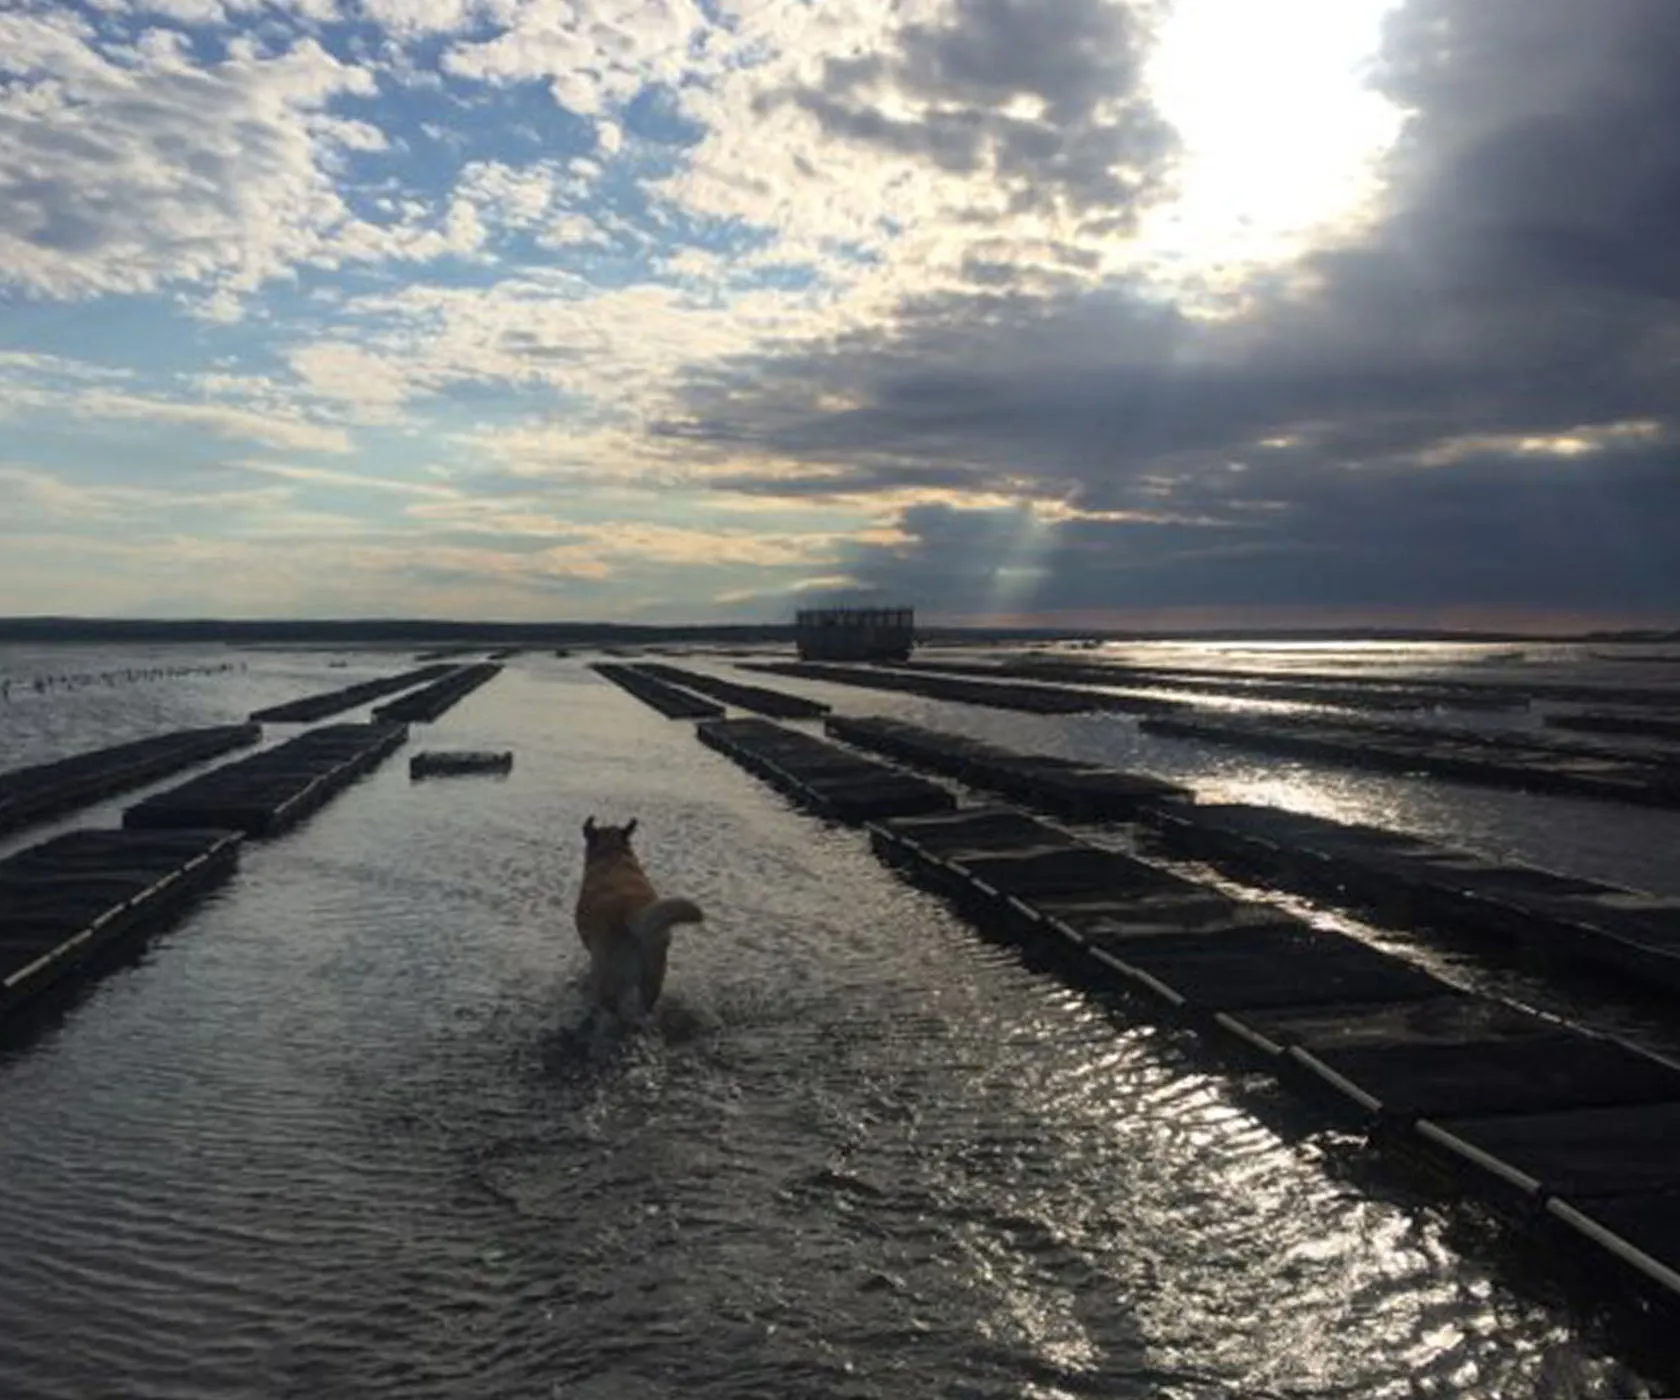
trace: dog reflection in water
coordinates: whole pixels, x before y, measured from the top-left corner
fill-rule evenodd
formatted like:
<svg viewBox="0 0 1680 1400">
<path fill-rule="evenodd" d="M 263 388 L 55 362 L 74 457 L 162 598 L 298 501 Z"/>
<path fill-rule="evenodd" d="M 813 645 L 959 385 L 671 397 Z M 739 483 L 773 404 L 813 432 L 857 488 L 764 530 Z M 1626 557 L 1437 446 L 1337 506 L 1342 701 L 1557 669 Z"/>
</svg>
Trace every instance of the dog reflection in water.
<svg viewBox="0 0 1680 1400">
<path fill-rule="evenodd" d="M 623 826 L 599 825 L 591 815 L 584 823 L 585 865 L 576 907 L 576 926 L 590 959 L 588 989 L 596 1007 L 625 1022 L 639 1022 L 653 1010 L 663 990 L 672 931 L 679 924 L 703 922 L 702 911 L 690 898 L 659 897 L 632 850 L 631 840 L 638 823 L 633 819 Z"/>
</svg>

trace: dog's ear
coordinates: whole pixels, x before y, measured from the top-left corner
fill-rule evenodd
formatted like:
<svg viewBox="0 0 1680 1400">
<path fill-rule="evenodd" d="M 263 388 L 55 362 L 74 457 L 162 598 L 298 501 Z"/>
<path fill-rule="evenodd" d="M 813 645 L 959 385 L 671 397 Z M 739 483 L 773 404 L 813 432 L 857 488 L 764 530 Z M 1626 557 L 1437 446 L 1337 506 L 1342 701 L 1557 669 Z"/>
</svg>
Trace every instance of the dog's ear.
<svg viewBox="0 0 1680 1400">
<path fill-rule="evenodd" d="M 632 836 L 638 824 L 638 819 L 632 818 L 622 831 L 626 841 Z"/>
<path fill-rule="evenodd" d="M 591 814 L 585 821 L 582 829 L 587 842 L 594 838 L 596 830 L 595 818 Z"/>
</svg>

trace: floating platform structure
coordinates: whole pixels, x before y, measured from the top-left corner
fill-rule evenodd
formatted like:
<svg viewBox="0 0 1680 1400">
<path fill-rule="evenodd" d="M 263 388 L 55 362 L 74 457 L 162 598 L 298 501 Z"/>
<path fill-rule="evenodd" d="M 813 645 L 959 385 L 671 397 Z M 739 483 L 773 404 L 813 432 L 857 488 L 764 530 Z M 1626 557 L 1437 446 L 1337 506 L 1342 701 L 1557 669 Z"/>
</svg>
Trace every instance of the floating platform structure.
<svg viewBox="0 0 1680 1400">
<path fill-rule="evenodd" d="M 434 680 L 453 671 L 455 667 L 445 664 L 433 664 L 391 676 L 367 681 L 253 711 L 248 718 L 258 722 L 310 722 L 337 714 L 386 695 Z"/>
<path fill-rule="evenodd" d="M 1577 732 L 1680 742 L 1680 711 L 1607 710 L 1553 713 L 1545 717 L 1545 723 L 1549 726 Z"/>
<path fill-rule="evenodd" d="M 1001 748 L 957 735 L 878 718 L 835 717 L 827 731 L 847 742 L 1009 797 L 1033 807 L 1080 818 L 1142 819 L 1170 854 L 1211 862 L 1241 877 L 1318 897 L 1414 932 L 1451 934 L 1466 939 L 1480 951 L 1516 951 L 1544 964 L 1582 967 L 1631 981 L 1646 993 L 1680 994 L 1680 901 L 1524 866 L 1496 862 L 1408 835 L 1270 807 L 1239 804 L 1195 804 L 1185 789 L 1152 777 Z"/>
<path fill-rule="evenodd" d="M 1641 1298 L 1680 1318 L 1680 1156 L 1670 1149 L 1680 1122 L 1680 1067 L 1609 1038 L 1455 987 L 1407 961 L 1341 933 L 1318 929 L 1270 905 L 1243 901 L 1129 855 L 1101 847 L 1012 807 L 973 807 L 866 822 L 876 854 L 908 878 L 943 896 L 992 936 L 1053 951 L 1076 982 L 1134 994 L 1219 1047 L 1373 1130 L 1377 1140 L 1447 1167 L 1455 1177 L 1614 1270 Z M 701 737 L 800 800 L 844 762 L 836 746 L 760 721 L 715 721 L 697 727 Z"/>
<path fill-rule="evenodd" d="M 129 829 L 194 828 L 238 831 L 254 836 L 275 835 L 324 803 L 329 797 L 390 754 L 406 737 L 406 728 L 393 724 L 336 724 L 308 731 L 274 748 L 214 770 L 173 789 L 152 796 L 125 810 L 122 824 Z"/>
<path fill-rule="evenodd" d="M 1176 1007 L 1214 1014 L 1262 1007 L 1407 1002 L 1433 997 L 1443 988 L 1420 968 L 1345 935 L 1317 930 L 1271 905 L 1241 901 L 1126 854 L 1097 846 L 1012 808 L 966 808 L 943 818 L 900 819 L 872 827 L 872 838 L 881 857 L 988 923 L 1017 934 L 1041 928 L 1095 960 L 1103 983 L 1116 973 Z"/>
<path fill-rule="evenodd" d="M 701 741 L 784 792 L 798 804 L 818 814 L 853 824 L 881 817 L 951 810 L 954 796 L 940 785 L 888 765 L 862 757 L 816 737 L 760 719 L 702 721 L 695 729 Z"/>
<path fill-rule="evenodd" d="M 472 692 L 496 677 L 503 668 L 498 663 L 484 662 L 454 668 L 446 675 L 422 689 L 375 708 L 373 714 L 375 720 L 383 723 L 402 724 L 434 721 Z"/>
<path fill-rule="evenodd" d="M 90 751 L 59 760 L 0 773 L 0 833 L 15 830 L 142 785 L 259 740 L 262 732 L 256 723 L 177 731 Z"/>
<path fill-rule="evenodd" d="M 914 609 L 903 607 L 841 607 L 797 611 L 794 629 L 796 649 L 801 660 L 814 661 L 907 660 L 915 645 Z"/>
<path fill-rule="evenodd" d="M 1038 683 L 981 680 L 917 670 L 798 662 L 752 664 L 744 669 L 886 691 L 892 691 L 989 707 L 1045 714 L 1066 714 L 1104 711 L 1167 714 L 1190 708 L 1186 704 L 1158 697 L 1121 695 Z"/>
<path fill-rule="evenodd" d="M 0 1025 L 9 1013 L 90 962 L 97 955 L 132 940 L 173 916 L 192 898 L 225 879 L 235 866 L 240 837 L 230 831 L 147 831 L 93 830 L 68 833 L 0 860 Z"/>
<path fill-rule="evenodd" d="M 509 751 L 449 751 L 431 750 L 413 755 L 409 761 L 409 771 L 411 779 L 420 779 L 428 777 L 479 774 L 507 774 L 513 766 L 513 753 Z"/>
<path fill-rule="evenodd" d="M 0 1018 L 85 966 L 99 953 L 171 918 L 193 897 L 231 872 L 243 835 L 271 835 L 295 823 L 394 750 L 407 736 L 403 725 L 338 724 L 309 731 L 275 747 L 211 771 L 127 808 L 122 830 L 82 830 L 64 835 L 0 860 Z"/>
<path fill-rule="evenodd" d="M 1146 732 L 1390 772 L 1422 773 L 1486 785 L 1662 806 L 1680 806 L 1680 766 L 1643 756 L 1469 733 L 1272 715 L 1211 717 L 1176 715 L 1146 717 L 1140 724 Z"/>
<path fill-rule="evenodd" d="M 1106 765 L 1045 755 L 1025 754 L 961 736 L 878 717 L 833 717 L 826 722 L 827 732 L 843 741 L 1048 810 L 1079 819 L 1131 818 L 1147 805 L 1181 803 L 1191 796 L 1185 788 L 1161 779 L 1123 772 Z"/>
<path fill-rule="evenodd" d="M 972 919 L 998 936 L 1056 946 L 1086 982 L 1133 990 L 1291 1085 L 1381 1131 L 1381 1139 L 1448 1166 L 1456 1177 L 1533 1220 L 1535 1211 L 1573 1243 L 1616 1265 L 1643 1296 L 1680 1313 L 1680 1155 L 1670 1150 L 1680 1121 L 1680 1068 L 1603 1037 L 1450 986 L 1408 963 L 1341 934 L 1311 928 L 1266 905 L 1246 905 L 1007 809 L 966 809 L 941 817 L 899 819 L 870 826 L 876 851 L 911 878 L 952 899 Z"/>
<path fill-rule="evenodd" d="M 775 690 L 691 671 L 662 663 L 643 663 L 635 667 L 640 673 L 705 694 L 739 708 L 776 718 L 817 718 L 829 713 L 831 707 L 825 703 Z"/>
<path fill-rule="evenodd" d="M 639 668 L 622 663 L 591 662 L 590 669 L 669 718 L 676 719 L 721 718 L 725 712 L 722 705 L 648 674 Z"/>
<path fill-rule="evenodd" d="M 1208 860 L 1231 872 L 1371 912 L 1379 921 L 1439 928 L 1530 953 L 1544 962 L 1571 964 L 1630 979 L 1646 992 L 1680 995 L 1680 899 L 1663 898 L 1526 866 L 1496 863 L 1413 836 L 1269 807 L 1235 804 L 1181 805 L 1154 807 L 1146 816 L 1168 852 Z"/>
</svg>

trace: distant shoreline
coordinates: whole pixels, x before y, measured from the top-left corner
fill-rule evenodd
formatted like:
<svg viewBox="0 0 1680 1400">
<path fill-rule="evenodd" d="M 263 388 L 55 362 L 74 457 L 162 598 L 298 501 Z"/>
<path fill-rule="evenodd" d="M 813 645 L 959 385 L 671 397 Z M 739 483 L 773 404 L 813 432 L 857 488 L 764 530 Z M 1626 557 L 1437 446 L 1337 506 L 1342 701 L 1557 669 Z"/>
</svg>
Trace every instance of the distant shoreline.
<svg viewBox="0 0 1680 1400">
<path fill-rule="evenodd" d="M 547 646 L 688 642 L 747 644 L 792 642 L 792 624 L 709 624 L 671 625 L 570 622 L 534 623 L 453 621 L 418 619 L 320 620 L 139 619 L 48 617 L 0 618 L 0 643 L 103 642 L 284 643 L 350 646 L 374 644 L 421 645 L 465 644 Z M 1232 642 L 1403 642 L 1485 644 L 1680 644 L 1680 630 L 1599 631 L 1567 634 L 1535 634 L 1382 628 L 1250 629 L 1161 631 L 1076 629 L 999 629 L 928 626 L 917 629 L 922 644 L 1072 640 Z"/>
</svg>

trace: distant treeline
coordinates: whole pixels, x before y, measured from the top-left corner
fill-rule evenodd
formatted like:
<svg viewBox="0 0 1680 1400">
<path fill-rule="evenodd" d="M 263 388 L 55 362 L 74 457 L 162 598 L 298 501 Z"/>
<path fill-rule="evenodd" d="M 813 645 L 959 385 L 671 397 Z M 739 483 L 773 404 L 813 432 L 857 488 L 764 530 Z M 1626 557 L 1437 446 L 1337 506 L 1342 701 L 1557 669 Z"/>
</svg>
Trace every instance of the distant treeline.
<svg viewBox="0 0 1680 1400">
<path fill-rule="evenodd" d="M 526 623 L 392 619 L 348 620 L 196 620 L 27 617 L 0 619 L 0 642 L 175 642 L 255 644 L 272 643 L 342 645 L 390 644 L 477 647 L 653 644 L 691 642 L 750 645 L 793 642 L 792 624 L 641 625 L 579 622 Z M 916 629 L 919 641 L 974 643 L 1094 639 L 1118 641 L 1366 641 L 1500 643 L 1584 642 L 1601 643 L 1680 643 L 1680 630 L 1635 630 L 1546 635 L 1397 629 L 1206 629 L 1191 631 L 1102 631 L 1091 629 L 973 629 L 921 625 Z"/>
<path fill-rule="evenodd" d="M 612 644 L 682 641 L 774 642 L 792 638 L 790 626 L 641 626 L 566 622 L 542 623 L 466 622 L 418 620 L 222 620 L 114 619 L 41 617 L 37 618 L 0 618 L 0 642 L 158 642 L 233 643 L 462 645 L 466 648 L 578 644 Z"/>
</svg>

